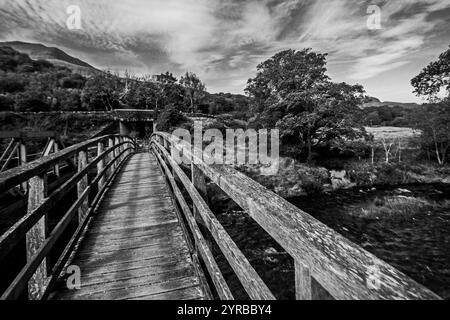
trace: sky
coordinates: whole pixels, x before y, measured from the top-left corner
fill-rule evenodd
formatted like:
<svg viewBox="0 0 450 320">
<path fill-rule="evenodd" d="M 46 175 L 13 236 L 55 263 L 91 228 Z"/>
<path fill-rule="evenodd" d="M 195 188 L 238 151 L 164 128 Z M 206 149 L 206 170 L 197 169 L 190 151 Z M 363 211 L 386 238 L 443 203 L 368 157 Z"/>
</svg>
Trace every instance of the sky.
<svg viewBox="0 0 450 320">
<path fill-rule="evenodd" d="M 328 53 L 328 73 L 333 81 L 362 84 L 368 95 L 376 97 L 383 101 L 421 102 L 412 92 L 410 81 L 420 70 L 446 50 L 450 44 L 450 0 L 428 0 L 424 1 L 392 0 L 173 0 L 0 0 L 0 40 L 34 42 L 56 47 L 99 68 L 120 72 L 127 71 L 133 75 L 155 74 L 171 70 L 177 77 L 188 71 L 195 72 L 204 82 L 209 92 L 222 92 L 243 93 L 248 79 L 256 75 L 256 66 L 278 52 L 290 48 L 298 50 L 311 47 L 315 52 Z M 79 14 L 73 8 L 80 8 Z"/>
</svg>

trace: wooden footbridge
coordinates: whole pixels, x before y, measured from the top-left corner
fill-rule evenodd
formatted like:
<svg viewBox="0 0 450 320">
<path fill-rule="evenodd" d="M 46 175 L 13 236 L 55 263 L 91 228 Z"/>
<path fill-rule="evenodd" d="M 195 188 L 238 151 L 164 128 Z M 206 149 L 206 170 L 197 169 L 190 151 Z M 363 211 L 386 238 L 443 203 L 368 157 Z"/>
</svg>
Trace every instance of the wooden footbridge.
<svg viewBox="0 0 450 320">
<path fill-rule="evenodd" d="M 61 150 L 29 163 L 0 173 L 0 194 L 22 184 L 27 184 L 27 212 L 0 235 L 0 264 L 19 259 L 9 270 L 14 272 L 0 287 L 1 299 L 233 299 L 235 294 L 230 288 L 230 279 L 224 278 L 223 267 L 216 262 L 210 241 L 215 242 L 250 299 L 275 299 L 274 294 L 230 237 L 208 206 L 205 181 L 213 182 L 249 214 L 294 260 L 296 279 L 292 279 L 297 299 L 317 299 L 314 286 L 319 286 L 336 299 L 440 299 L 437 295 L 394 268 L 343 237 L 315 219 L 241 173 L 226 165 L 210 165 L 195 156 L 191 146 L 166 133 L 154 133 L 149 150 L 138 150 L 136 143 L 129 137 L 117 135 L 99 137 Z M 78 166 L 78 171 L 51 192 L 47 189 L 47 179 L 54 167 L 72 158 Z M 190 168 L 180 166 L 172 155 L 174 151 L 183 153 L 183 157 L 190 160 Z"/>
</svg>

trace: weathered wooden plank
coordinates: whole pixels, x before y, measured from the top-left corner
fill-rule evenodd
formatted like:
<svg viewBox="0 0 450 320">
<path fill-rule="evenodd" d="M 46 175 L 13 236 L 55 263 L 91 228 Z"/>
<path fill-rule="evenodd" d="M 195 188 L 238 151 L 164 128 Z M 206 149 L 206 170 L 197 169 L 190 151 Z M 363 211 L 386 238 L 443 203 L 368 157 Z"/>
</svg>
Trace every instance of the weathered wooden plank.
<svg viewBox="0 0 450 320">
<path fill-rule="evenodd" d="M 196 286 L 180 289 L 150 295 L 136 296 L 137 297 L 127 298 L 130 300 L 195 300 L 200 299 L 200 300 L 204 299 L 203 293 L 199 287 Z"/>
<path fill-rule="evenodd" d="M 27 261 L 30 261 L 43 244 L 47 236 L 48 228 L 46 214 L 26 233 L 26 247 Z M 31 212 L 42 204 L 47 194 L 47 178 L 46 175 L 39 177 L 30 178 L 29 187 L 27 212 Z M 47 274 L 47 263 L 44 259 L 31 278 L 28 283 L 28 294 L 29 298 L 35 300 L 41 298 L 45 290 Z"/>
<path fill-rule="evenodd" d="M 78 172 L 80 172 L 87 167 L 88 163 L 88 158 L 87 151 L 85 150 L 80 150 L 78 154 Z M 77 191 L 78 197 L 82 197 L 81 196 L 84 192 L 88 186 L 88 178 L 87 174 L 86 174 L 81 177 L 77 184 Z M 78 209 L 78 218 L 80 224 L 83 221 L 86 216 L 89 206 L 88 199 L 86 198 L 81 204 Z M 98 161 L 101 162 L 101 160 Z"/>
<path fill-rule="evenodd" d="M 299 261 L 295 261 L 295 294 L 297 300 L 312 300 L 311 287 L 311 276 L 309 270 L 309 268 Z"/>
<path fill-rule="evenodd" d="M 129 286 L 124 288 L 117 287 L 110 290 L 106 290 L 92 293 L 79 294 L 75 291 L 66 292 L 62 292 L 60 296 L 56 296 L 56 299 L 72 299 L 95 300 L 123 300 L 146 295 L 159 294 L 185 288 L 198 287 L 199 284 L 197 276 L 185 278 L 185 277 L 171 279 L 165 282 L 155 283 L 147 283 L 143 282 L 137 283 L 132 287 Z"/>
<path fill-rule="evenodd" d="M 99 141 L 97 145 L 97 156 L 101 155 L 104 151 L 104 143 L 103 141 Z M 103 169 L 105 165 L 105 161 L 103 157 L 97 164 L 97 173 L 100 173 Z M 101 190 L 105 183 L 105 177 L 103 177 L 99 179 L 98 185 L 98 189 Z"/>
<path fill-rule="evenodd" d="M 26 146 L 23 141 L 24 140 L 21 140 L 18 149 L 18 156 L 19 162 L 18 160 L 18 165 L 21 166 L 27 163 L 27 151 Z M 29 182 L 26 181 L 22 182 L 21 187 L 23 192 L 26 192 L 28 188 L 28 183 Z"/>
</svg>

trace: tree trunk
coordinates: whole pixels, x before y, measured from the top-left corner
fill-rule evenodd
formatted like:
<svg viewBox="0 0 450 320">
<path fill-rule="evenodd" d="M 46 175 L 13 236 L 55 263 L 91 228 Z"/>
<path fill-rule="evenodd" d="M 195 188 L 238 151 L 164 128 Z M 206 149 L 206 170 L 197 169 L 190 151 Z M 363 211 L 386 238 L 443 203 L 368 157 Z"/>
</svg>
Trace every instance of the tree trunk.
<svg viewBox="0 0 450 320">
<path fill-rule="evenodd" d="M 374 159 L 375 149 L 373 145 L 371 148 L 371 163 L 373 167 L 374 165 Z"/>
</svg>

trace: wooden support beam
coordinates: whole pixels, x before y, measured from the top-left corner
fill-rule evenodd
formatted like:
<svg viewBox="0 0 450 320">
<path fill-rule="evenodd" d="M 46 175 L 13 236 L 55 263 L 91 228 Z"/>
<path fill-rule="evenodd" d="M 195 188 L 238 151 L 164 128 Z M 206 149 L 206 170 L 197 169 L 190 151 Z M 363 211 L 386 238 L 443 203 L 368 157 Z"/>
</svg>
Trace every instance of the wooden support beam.
<svg viewBox="0 0 450 320">
<path fill-rule="evenodd" d="M 27 163 L 27 155 L 26 146 L 23 141 L 24 140 L 21 140 L 19 145 L 18 152 L 19 166 L 21 166 Z M 27 191 L 28 185 L 27 181 L 25 181 L 20 185 L 22 186 L 22 190 L 25 192 Z"/>
<path fill-rule="evenodd" d="M 102 158 L 97 164 L 97 175 L 99 175 L 102 171 L 105 165 L 104 158 Z M 97 146 L 97 156 L 100 156 L 104 151 L 104 143 L 101 141 L 100 141 Z M 105 181 L 105 177 L 103 176 L 99 179 L 98 186 L 98 190 L 100 190 L 103 188 Z"/>
<path fill-rule="evenodd" d="M 311 285 L 311 277 L 310 273 L 309 268 L 302 263 L 296 260 L 295 263 L 295 290 L 296 300 L 312 300 Z"/>
<path fill-rule="evenodd" d="M 191 165 L 191 179 L 192 183 L 204 200 L 208 203 L 206 195 L 207 195 L 205 176 L 201 170 L 197 168 L 197 167 L 192 160 Z M 194 205 L 193 210 L 194 216 L 197 222 L 197 223 L 204 224 L 202 221 L 197 208 Z"/>
<path fill-rule="evenodd" d="M 13 138 L 12 137 L 7 147 L 3 153 L 0 157 L 0 164 L 2 163 L 11 150 L 14 146 L 15 142 L 15 139 Z"/>
<path fill-rule="evenodd" d="M 19 146 L 19 142 L 16 141 L 12 150 L 7 159 L 1 168 L 0 171 L 1 172 L 6 170 L 9 164 L 12 159 L 13 156 L 16 152 Z"/>
<path fill-rule="evenodd" d="M 54 172 L 55 176 L 59 178 L 60 176 L 60 164 L 58 163 L 56 164 L 55 164 L 54 168 Z M 57 153 L 59 150 L 59 146 L 57 142 L 55 141 L 53 148 L 54 153 Z"/>
<path fill-rule="evenodd" d="M 114 139 L 112 138 L 108 138 L 108 149 L 113 147 L 114 143 Z M 114 152 L 112 152 L 108 155 L 107 159 L 107 163 L 108 163 L 114 159 Z M 106 175 L 109 178 L 114 170 L 114 166 L 111 166 L 108 171 Z"/>
<path fill-rule="evenodd" d="M 45 213 L 42 218 L 26 233 L 26 249 L 27 261 L 30 261 L 34 255 L 40 248 L 46 239 L 48 232 L 47 217 Z M 34 177 L 29 180 L 29 188 L 27 213 L 30 213 L 39 207 L 43 203 L 47 193 L 47 178 L 45 174 L 43 175 Z M 47 278 L 47 262 L 45 258 L 30 279 L 28 283 L 28 295 L 31 300 L 35 300 L 41 298 L 45 290 Z"/>
<path fill-rule="evenodd" d="M 113 159 L 115 159 L 120 152 L 119 149 L 115 149 L 114 151 L 114 155 Z M 114 145 L 116 145 L 120 143 L 120 141 L 119 137 L 115 137 L 114 141 Z M 117 159 L 113 161 L 115 161 L 115 162 L 113 166 L 114 170 L 116 168 L 119 162 L 118 160 L 120 159 Z"/>
<path fill-rule="evenodd" d="M 87 154 L 87 150 L 83 150 L 78 153 L 78 172 L 82 171 L 87 165 L 88 163 Z M 88 197 L 85 198 L 85 199 L 78 209 L 79 222 L 81 223 L 84 219 L 87 213 L 89 206 L 88 201 Z M 88 179 L 87 172 L 82 179 L 77 183 L 77 189 L 78 197 L 81 197 L 84 191 L 88 186 Z"/>
</svg>

